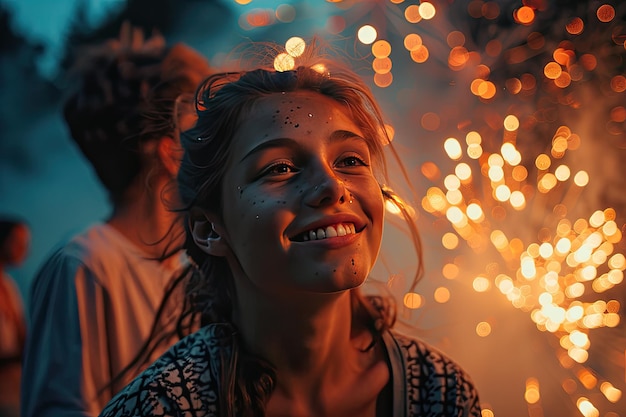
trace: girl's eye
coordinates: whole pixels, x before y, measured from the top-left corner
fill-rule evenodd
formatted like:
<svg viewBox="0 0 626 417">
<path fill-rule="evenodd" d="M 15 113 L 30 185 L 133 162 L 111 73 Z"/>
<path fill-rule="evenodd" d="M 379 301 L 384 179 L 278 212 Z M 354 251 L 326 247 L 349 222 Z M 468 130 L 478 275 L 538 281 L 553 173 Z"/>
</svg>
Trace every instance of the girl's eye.
<svg viewBox="0 0 626 417">
<path fill-rule="evenodd" d="M 293 173 L 297 171 L 295 167 L 289 163 L 283 162 L 279 162 L 274 164 L 273 164 L 268 167 L 263 171 L 263 175 L 283 175 Z"/>
<path fill-rule="evenodd" d="M 340 160 L 338 165 L 342 167 L 368 166 L 367 165 L 367 164 L 360 158 L 356 156 L 349 156 Z"/>
</svg>

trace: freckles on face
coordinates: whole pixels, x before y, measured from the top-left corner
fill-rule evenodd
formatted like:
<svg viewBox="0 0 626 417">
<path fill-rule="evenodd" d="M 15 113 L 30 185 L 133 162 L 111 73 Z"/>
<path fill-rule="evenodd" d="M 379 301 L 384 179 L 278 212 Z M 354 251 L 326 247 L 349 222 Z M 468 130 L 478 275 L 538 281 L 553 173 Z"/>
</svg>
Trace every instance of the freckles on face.
<svg viewBox="0 0 626 417">
<path fill-rule="evenodd" d="M 332 275 L 349 282 L 342 287 L 356 286 L 368 273 L 377 255 L 382 233 L 383 204 L 380 189 L 368 165 L 371 161 L 369 148 L 359 129 L 348 115 L 346 108 L 331 99 L 312 92 L 304 93 L 274 94 L 259 100 L 245 116 L 233 139 L 232 152 L 224 178 L 223 189 L 223 223 L 229 245 L 245 276 L 252 281 L 266 285 L 271 282 L 282 287 L 313 288 L 316 282 L 328 282 L 328 276 Z M 359 225 L 358 237 L 345 246 L 322 242 L 308 244 L 296 236 L 321 228 L 338 228 L 343 221 Z M 329 183 L 339 191 L 325 205 L 313 204 L 318 188 L 328 188 Z"/>
<path fill-rule="evenodd" d="M 284 108 L 275 109 L 272 118 L 272 125 L 282 125 L 285 127 L 290 127 L 297 129 L 301 127 L 301 122 L 304 118 L 303 122 L 310 121 L 315 117 L 313 112 L 303 110 L 303 106 L 293 102 L 295 101 L 286 97 L 279 102 Z M 305 133 L 310 136 L 314 131 L 311 129 L 304 129 L 304 133 L 303 131 L 298 132 L 299 135 Z M 327 119 L 325 123 L 329 123 Z"/>
</svg>

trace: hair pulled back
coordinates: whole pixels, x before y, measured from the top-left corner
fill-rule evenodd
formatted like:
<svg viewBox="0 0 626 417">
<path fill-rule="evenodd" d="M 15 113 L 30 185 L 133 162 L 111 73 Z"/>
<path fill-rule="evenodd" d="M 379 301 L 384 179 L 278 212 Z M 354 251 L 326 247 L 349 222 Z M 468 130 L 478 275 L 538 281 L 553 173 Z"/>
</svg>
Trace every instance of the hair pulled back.
<svg viewBox="0 0 626 417">
<path fill-rule="evenodd" d="M 120 39 L 110 40 L 101 44 L 86 46 L 79 49 L 78 58 L 70 72 L 73 85 L 71 93 L 64 103 L 63 114 L 72 137 L 93 167 L 113 203 L 120 203 L 127 197 L 125 193 L 147 163 L 141 152 L 143 143 L 164 137 L 177 137 L 177 103 L 182 95 L 193 95 L 199 83 L 210 74 L 210 68 L 206 59 L 192 49 L 182 44 L 166 47 L 163 37 L 153 36 L 144 42 L 142 32 L 126 24 L 122 28 Z"/>
<path fill-rule="evenodd" d="M 384 198 L 392 200 L 400 209 L 408 223 L 416 244 L 420 266 L 416 279 L 421 275 L 421 250 L 418 233 L 412 218 L 400 199 L 386 185 L 387 171 L 383 148 L 390 145 L 382 113 L 370 90 L 360 77 L 336 60 L 323 59 L 314 42 L 305 58 L 299 58 L 297 69 L 280 72 L 265 65 L 249 71 L 227 72 L 212 75 L 201 84 L 196 95 L 197 125 L 182 135 L 181 140 L 184 150 L 184 155 L 177 179 L 187 230 L 185 248 L 196 267 L 187 281 L 187 292 L 191 310 L 188 314 L 200 314 L 202 324 L 223 323 L 233 326 L 233 352 L 229 361 L 221 366 L 227 370 L 220 394 L 223 416 L 263 416 L 265 405 L 274 387 L 275 375 L 271 365 L 247 352 L 239 342 L 232 322 L 234 287 L 232 274 L 225 259 L 209 255 L 198 248 L 193 240 L 190 228 L 196 208 L 221 216 L 224 211 L 222 187 L 226 170 L 230 162 L 232 143 L 238 127 L 259 99 L 272 94 L 300 91 L 312 91 L 331 98 L 346 107 L 352 119 L 362 131 L 370 149 L 374 169 Z M 391 327 L 395 320 L 395 306 L 387 297 L 365 297 L 357 290 L 352 290 L 354 319 L 364 324 L 373 334 L 372 345 L 379 339 L 383 331 Z"/>
</svg>

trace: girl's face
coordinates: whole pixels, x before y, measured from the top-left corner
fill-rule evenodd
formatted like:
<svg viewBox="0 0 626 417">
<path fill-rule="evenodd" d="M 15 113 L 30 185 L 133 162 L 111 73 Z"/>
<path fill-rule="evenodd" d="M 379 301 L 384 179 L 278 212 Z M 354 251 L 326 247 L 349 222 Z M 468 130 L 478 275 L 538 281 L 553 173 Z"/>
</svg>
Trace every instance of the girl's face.
<svg viewBox="0 0 626 417">
<path fill-rule="evenodd" d="M 372 268 L 380 247 L 383 227 L 384 203 L 380 187 L 374 176 L 368 143 L 344 106 L 318 93 L 301 91 L 276 94 L 260 99 L 244 118 L 233 139 L 232 154 L 226 170 L 223 186 L 223 213 L 216 230 L 227 250 L 227 257 L 235 278 L 250 280 L 255 287 L 268 291 L 293 292 L 303 291 L 327 293 L 349 289 L 362 284 Z"/>
</svg>

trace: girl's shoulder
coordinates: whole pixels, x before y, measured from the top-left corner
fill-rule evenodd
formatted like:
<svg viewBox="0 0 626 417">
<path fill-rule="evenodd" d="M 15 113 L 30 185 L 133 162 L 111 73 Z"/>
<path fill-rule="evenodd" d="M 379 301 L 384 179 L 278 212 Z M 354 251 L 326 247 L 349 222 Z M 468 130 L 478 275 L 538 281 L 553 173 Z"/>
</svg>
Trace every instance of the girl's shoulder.
<svg viewBox="0 0 626 417">
<path fill-rule="evenodd" d="M 394 378 L 400 378 L 405 390 L 409 416 L 418 415 L 427 415 L 434 410 L 443 410 L 442 415 L 481 417 L 478 393 L 471 378 L 460 365 L 441 351 L 418 338 L 397 332 L 390 332 L 387 343 L 391 361 L 395 363 Z"/>
<path fill-rule="evenodd" d="M 450 370 L 464 374 L 463 369 L 452 359 L 440 350 L 417 337 L 394 331 L 390 331 L 391 335 L 393 339 L 402 353 L 407 365 L 411 367 L 419 365 L 422 368 L 432 369 L 434 371 L 439 371 L 446 368 Z"/>
<path fill-rule="evenodd" d="M 217 416 L 221 365 L 224 361 L 228 364 L 228 358 L 231 352 L 233 332 L 229 325 L 213 324 L 202 328 L 196 332 L 183 338 L 140 374 L 110 401 L 100 415 L 102 417 L 125 416 L 132 417 L 162 415 L 193 416 Z"/>
</svg>

